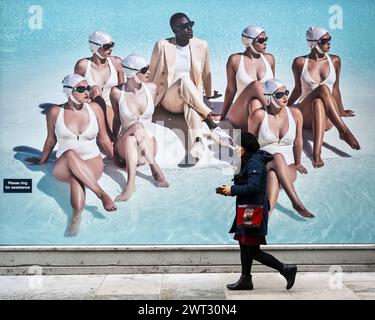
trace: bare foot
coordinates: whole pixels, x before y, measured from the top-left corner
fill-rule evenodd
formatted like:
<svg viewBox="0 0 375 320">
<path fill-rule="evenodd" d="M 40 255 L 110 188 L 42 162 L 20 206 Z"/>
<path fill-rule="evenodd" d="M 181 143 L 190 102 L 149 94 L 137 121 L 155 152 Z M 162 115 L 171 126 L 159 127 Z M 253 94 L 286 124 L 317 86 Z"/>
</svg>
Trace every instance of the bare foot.
<svg viewBox="0 0 375 320">
<path fill-rule="evenodd" d="M 304 207 L 302 206 L 297 205 L 293 205 L 293 208 L 302 216 L 306 218 L 314 218 L 315 216 Z"/>
<path fill-rule="evenodd" d="M 101 196 L 99 197 L 101 200 L 106 211 L 116 211 L 117 209 L 116 205 L 115 204 L 112 200 L 109 195 L 104 192 L 103 192 Z"/>
<path fill-rule="evenodd" d="M 158 187 L 168 188 L 169 187 L 169 183 L 168 183 L 163 175 L 164 174 L 152 173 L 153 177 L 155 180 L 155 185 Z"/>
<path fill-rule="evenodd" d="M 121 202 L 129 200 L 132 195 L 136 190 L 136 187 L 134 186 L 127 185 L 124 191 L 119 195 L 115 198 L 116 203 L 117 202 Z"/>
<path fill-rule="evenodd" d="M 344 140 L 345 142 L 349 144 L 351 148 L 358 150 L 360 150 L 361 149 L 359 144 L 355 137 L 354 136 L 350 131 L 345 131 L 347 132 L 340 133 L 340 139 Z"/>
<path fill-rule="evenodd" d="M 81 215 L 77 215 L 79 216 L 73 216 L 67 231 L 66 233 L 66 237 L 74 237 L 79 233 L 81 220 Z"/>
<path fill-rule="evenodd" d="M 169 183 L 166 180 L 163 174 L 160 169 L 161 168 L 157 168 L 157 169 L 152 166 L 150 166 L 152 173 L 152 175 L 155 180 L 155 184 L 157 187 L 161 187 L 165 188 L 169 187 Z"/>
<path fill-rule="evenodd" d="M 314 168 L 320 168 L 324 166 L 324 163 L 320 156 L 315 159 L 313 159 L 312 164 Z"/>
</svg>

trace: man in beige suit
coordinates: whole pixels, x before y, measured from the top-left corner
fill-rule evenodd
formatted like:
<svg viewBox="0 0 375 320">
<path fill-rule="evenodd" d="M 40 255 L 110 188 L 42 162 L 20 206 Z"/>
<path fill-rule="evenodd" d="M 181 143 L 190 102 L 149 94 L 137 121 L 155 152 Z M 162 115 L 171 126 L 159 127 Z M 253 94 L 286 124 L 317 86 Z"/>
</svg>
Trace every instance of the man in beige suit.
<svg viewBox="0 0 375 320">
<path fill-rule="evenodd" d="M 203 101 L 203 88 L 205 94 L 208 99 L 216 98 L 222 96 L 216 92 L 212 93 L 211 80 L 211 71 L 209 57 L 209 52 L 207 42 L 193 37 L 193 32 L 192 28 L 194 24 L 185 13 L 176 13 L 170 19 L 170 26 L 176 37 L 160 40 L 156 43 L 152 54 L 150 66 L 150 76 L 149 80 L 155 83 L 157 87 L 157 93 L 155 105 L 161 104 L 167 111 L 174 113 L 184 113 L 185 119 L 187 123 L 191 140 L 193 144 L 190 152 L 194 158 L 200 158 L 203 154 L 205 148 L 203 144 L 202 124 L 202 120 L 206 123 L 211 130 L 213 137 L 223 145 L 232 145 L 231 137 L 215 124 L 211 117 L 212 111 Z"/>
</svg>

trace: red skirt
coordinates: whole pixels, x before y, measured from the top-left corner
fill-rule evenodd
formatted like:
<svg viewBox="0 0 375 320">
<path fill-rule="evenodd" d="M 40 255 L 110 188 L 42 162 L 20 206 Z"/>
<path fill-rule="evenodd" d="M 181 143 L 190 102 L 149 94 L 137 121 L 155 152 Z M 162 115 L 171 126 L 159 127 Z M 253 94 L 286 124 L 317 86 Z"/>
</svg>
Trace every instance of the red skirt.
<svg viewBox="0 0 375 320">
<path fill-rule="evenodd" d="M 240 244 L 249 246 L 256 245 L 267 245 L 265 236 L 259 236 L 239 235 L 235 234 L 234 237 L 234 239 L 239 241 L 240 243 Z"/>
</svg>

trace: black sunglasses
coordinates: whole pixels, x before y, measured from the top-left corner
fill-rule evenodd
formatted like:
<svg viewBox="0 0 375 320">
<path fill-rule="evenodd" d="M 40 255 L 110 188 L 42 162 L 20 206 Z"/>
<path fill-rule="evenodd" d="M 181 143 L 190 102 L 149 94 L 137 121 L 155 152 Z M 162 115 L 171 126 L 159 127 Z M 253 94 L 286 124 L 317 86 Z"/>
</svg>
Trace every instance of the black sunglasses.
<svg viewBox="0 0 375 320">
<path fill-rule="evenodd" d="M 122 64 L 122 67 L 130 70 L 137 71 L 138 71 L 143 74 L 146 74 L 150 67 L 148 64 L 147 66 L 140 68 L 142 69 L 137 69 L 125 66 L 126 65 Z"/>
<path fill-rule="evenodd" d="M 284 91 L 286 92 L 278 92 L 274 93 L 274 97 L 277 99 L 280 99 L 284 97 L 284 96 L 288 97 L 289 95 L 289 90 Z"/>
<path fill-rule="evenodd" d="M 323 38 L 318 41 L 320 44 L 324 45 L 331 41 L 332 37 L 331 36 L 328 38 Z"/>
<path fill-rule="evenodd" d="M 189 21 L 189 22 L 181 24 L 176 25 L 174 26 L 182 30 L 187 29 L 188 27 L 192 28 L 194 25 L 194 21 Z"/>
<path fill-rule="evenodd" d="M 91 91 L 92 88 L 89 84 L 87 87 L 83 86 L 79 86 L 75 88 L 70 86 L 62 86 L 65 88 L 69 88 L 80 93 L 84 93 L 87 89 L 88 92 Z"/>
<path fill-rule="evenodd" d="M 260 43 L 258 44 L 263 44 L 263 43 L 268 41 L 268 37 L 262 38 L 253 38 L 243 34 L 241 35 L 246 38 L 253 39 L 254 41 Z"/>
<path fill-rule="evenodd" d="M 114 42 L 102 45 L 100 44 L 89 40 L 90 43 L 95 44 L 100 46 L 105 50 L 109 50 L 109 49 L 114 47 L 115 45 L 115 43 Z"/>
<path fill-rule="evenodd" d="M 149 65 L 145 67 L 144 67 L 139 70 L 140 73 L 145 74 L 146 74 L 150 67 Z"/>
<path fill-rule="evenodd" d="M 263 43 L 268 41 L 268 37 L 264 37 L 266 38 L 258 38 L 254 40 L 260 44 L 264 44 Z"/>
</svg>

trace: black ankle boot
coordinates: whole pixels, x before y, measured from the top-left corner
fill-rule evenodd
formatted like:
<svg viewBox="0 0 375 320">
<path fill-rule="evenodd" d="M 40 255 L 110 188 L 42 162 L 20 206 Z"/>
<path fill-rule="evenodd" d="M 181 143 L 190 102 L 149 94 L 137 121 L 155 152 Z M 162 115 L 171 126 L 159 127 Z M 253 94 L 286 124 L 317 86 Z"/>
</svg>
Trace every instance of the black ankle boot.
<svg viewBox="0 0 375 320">
<path fill-rule="evenodd" d="M 228 284 L 227 287 L 230 290 L 253 290 L 252 276 L 250 274 L 249 276 L 245 275 L 241 275 L 240 279 L 235 283 L 232 284 Z"/>
<path fill-rule="evenodd" d="M 287 284 L 286 289 L 288 290 L 292 288 L 294 284 L 297 271 L 297 266 L 295 265 L 289 264 L 291 265 L 284 264 L 283 270 L 282 270 L 281 274 L 286 278 L 287 282 Z"/>
</svg>

